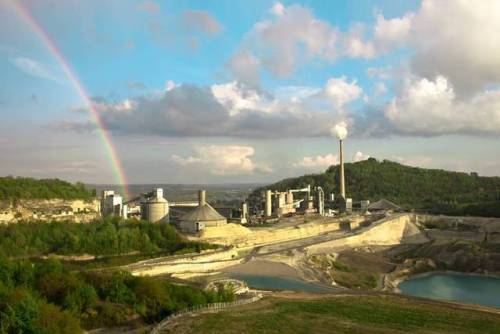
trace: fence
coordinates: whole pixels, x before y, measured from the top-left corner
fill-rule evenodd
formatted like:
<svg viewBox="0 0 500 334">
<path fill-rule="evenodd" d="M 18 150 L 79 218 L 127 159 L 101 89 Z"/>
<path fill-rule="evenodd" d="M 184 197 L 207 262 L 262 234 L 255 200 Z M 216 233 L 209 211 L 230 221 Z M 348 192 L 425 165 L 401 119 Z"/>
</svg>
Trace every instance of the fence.
<svg viewBox="0 0 500 334">
<path fill-rule="evenodd" d="M 231 302 L 224 302 L 201 305 L 194 306 L 174 313 L 170 315 L 157 324 L 150 332 L 150 334 L 158 334 L 167 326 L 169 322 L 183 315 L 212 310 L 218 310 L 231 307 L 236 306 L 247 304 L 260 300 L 263 296 L 260 293 L 250 298 L 238 300 Z"/>
</svg>

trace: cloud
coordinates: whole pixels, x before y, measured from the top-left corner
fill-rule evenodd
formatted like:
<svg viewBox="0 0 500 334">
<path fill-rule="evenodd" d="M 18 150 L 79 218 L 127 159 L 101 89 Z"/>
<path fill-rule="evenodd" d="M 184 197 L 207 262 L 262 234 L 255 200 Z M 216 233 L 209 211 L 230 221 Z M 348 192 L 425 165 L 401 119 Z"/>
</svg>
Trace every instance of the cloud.
<svg viewBox="0 0 500 334">
<path fill-rule="evenodd" d="M 339 163 L 339 159 L 337 155 L 329 154 L 323 156 L 319 155 L 314 157 L 310 157 L 308 156 L 304 157 L 300 160 L 293 163 L 292 166 L 297 168 L 301 168 L 318 170 L 326 168 L 330 166 L 335 165 Z"/>
<path fill-rule="evenodd" d="M 275 3 L 270 10 L 272 16 L 268 19 L 257 22 L 247 36 L 241 47 L 242 52 L 253 55 L 257 60 L 255 63 L 279 77 L 285 77 L 291 75 L 297 67 L 306 62 L 317 59 L 330 63 L 341 57 L 369 58 L 373 57 L 375 51 L 373 45 L 363 40 L 364 28 L 361 24 L 354 25 L 348 32 L 343 32 L 337 27 L 316 17 L 310 9 L 300 5 L 293 5 L 286 7 L 279 3 Z M 240 53 L 232 57 L 240 57 Z"/>
<path fill-rule="evenodd" d="M 444 76 L 437 76 L 433 81 L 425 78 L 417 78 L 409 79 L 402 93 L 391 101 L 384 111 L 386 117 L 398 132 L 403 134 L 427 136 L 462 133 L 463 134 L 500 134 L 500 90 L 490 90 L 478 93 L 468 99 L 458 99 L 453 87 Z"/>
<path fill-rule="evenodd" d="M 352 162 L 358 162 L 366 160 L 370 158 L 370 156 L 362 153 L 361 151 L 357 151 L 353 157 L 352 160 Z"/>
<path fill-rule="evenodd" d="M 252 87 L 260 87 L 260 80 L 259 71 L 260 61 L 253 55 L 247 51 L 240 51 L 233 55 L 229 60 L 226 65 L 235 78 L 240 82 Z"/>
<path fill-rule="evenodd" d="M 103 99 L 93 100 L 93 106 L 108 129 L 117 134 L 174 137 L 212 137 L 265 138 L 287 138 L 329 136 L 329 127 L 339 119 L 339 113 L 329 108 L 324 109 L 317 101 L 319 97 L 284 99 L 277 98 L 270 93 L 254 90 L 236 82 L 231 82 L 207 87 L 183 84 L 171 90 L 152 96 L 147 96 L 116 102 L 109 102 Z M 87 131 L 93 127 L 91 121 L 63 121 L 54 125 L 65 130 Z"/>
<path fill-rule="evenodd" d="M 409 13 L 402 17 L 390 19 L 386 20 L 381 14 L 377 15 L 376 22 L 374 29 L 374 40 L 378 50 L 388 51 L 394 47 L 402 45 L 408 41 L 412 27 L 412 21 L 414 17 L 414 13 Z"/>
<path fill-rule="evenodd" d="M 386 86 L 383 82 L 378 82 L 375 84 L 374 91 L 375 96 L 378 96 L 386 94 L 388 91 L 387 87 Z"/>
<path fill-rule="evenodd" d="M 231 116 L 235 115 L 246 109 L 258 109 L 261 102 L 261 98 L 257 91 L 244 89 L 243 86 L 234 81 L 232 82 L 218 85 L 216 84 L 211 86 L 212 93 L 216 100 L 226 108 Z"/>
<path fill-rule="evenodd" d="M 29 75 L 45 79 L 58 83 L 62 83 L 62 80 L 55 74 L 45 65 L 33 59 L 25 57 L 17 57 L 12 59 L 12 63 L 18 68 L 22 71 Z"/>
<path fill-rule="evenodd" d="M 165 84 L 165 91 L 168 91 L 166 92 L 173 90 L 175 88 L 180 86 L 180 85 L 175 83 L 174 81 L 170 80 L 168 80 Z"/>
<path fill-rule="evenodd" d="M 218 35 L 222 31 L 222 27 L 220 23 L 209 13 L 205 11 L 200 11 L 195 10 L 184 12 L 182 16 L 182 21 L 185 27 L 189 30 L 202 33 L 213 36 Z"/>
<path fill-rule="evenodd" d="M 352 80 L 349 84 L 347 81 L 345 76 L 338 78 L 332 78 L 328 80 L 325 87 L 324 92 L 325 97 L 331 102 L 333 106 L 339 110 L 342 110 L 345 105 L 359 98 L 363 91 L 361 87 L 357 85 L 356 80 Z"/>
<path fill-rule="evenodd" d="M 421 77 L 433 78 L 437 75 L 444 75 L 452 83 L 458 93 L 468 95 L 472 94 L 482 89 L 491 83 L 497 83 L 500 79 L 500 18 L 500 2 L 496 0 L 470 1 L 440 0 L 423 0 L 419 9 L 414 13 L 408 13 L 401 17 L 386 20 L 382 15 L 378 15 L 374 33 L 376 42 L 381 48 L 386 50 L 395 45 L 404 44 L 412 48 L 411 67 L 415 74 Z"/>
<path fill-rule="evenodd" d="M 285 6 L 280 2 L 275 2 L 271 8 L 270 11 L 273 15 L 280 16 L 284 15 L 285 10 Z"/>
<path fill-rule="evenodd" d="M 193 165 L 197 168 L 204 168 L 213 175 L 243 175 L 254 174 L 254 172 L 265 173 L 273 172 L 271 168 L 267 166 L 254 163 L 251 159 L 255 152 L 254 148 L 250 146 L 224 145 L 211 145 L 207 146 L 202 146 L 195 149 L 195 155 L 186 157 L 175 155 L 171 155 L 171 161 L 184 167 Z"/>
</svg>

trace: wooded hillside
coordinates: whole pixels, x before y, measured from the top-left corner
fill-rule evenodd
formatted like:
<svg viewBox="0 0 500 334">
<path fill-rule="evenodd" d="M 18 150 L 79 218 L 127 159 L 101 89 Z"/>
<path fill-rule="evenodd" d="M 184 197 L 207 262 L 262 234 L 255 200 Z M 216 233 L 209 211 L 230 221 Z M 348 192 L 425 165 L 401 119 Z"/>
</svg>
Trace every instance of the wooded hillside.
<svg viewBox="0 0 500 334">
<path fill-rule="evenodd" d="M 385 198 L 394 202 L 408 209 L 419 209 L 434 213 L 462 215 L 500 216 L 500 177 L 485 177 L 475 176 L 465 173 L 433 169 L 427 169 L 407 166 L 387 160 L 379 161 L 371 158 L 361 162 L 345 164 L 346 186 L 347 195 L 355 200 L 367 199 L 373 201 Z M 331 166 L 324 173 L 307 175 L 283 180 L 265 188 L 280 190 L 303 187 L 309 184 L 313 186 L 320 185 L 326 194 L 331 193 L 339 194 L 339 166 Z"/>
</svg>

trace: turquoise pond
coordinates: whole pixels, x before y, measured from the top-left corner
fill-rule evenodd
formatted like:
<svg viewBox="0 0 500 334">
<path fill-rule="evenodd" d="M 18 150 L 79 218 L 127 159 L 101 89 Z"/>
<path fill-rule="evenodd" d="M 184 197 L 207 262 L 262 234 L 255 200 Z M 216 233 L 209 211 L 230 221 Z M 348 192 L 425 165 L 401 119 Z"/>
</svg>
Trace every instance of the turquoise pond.
<svg viewBox="0 0 500 334">
<path fill-rule="evenodd" d="M 500 307 L 500 278 L 484 276 L 479 276 L 456 273 L 434 273 L 428 275 L 417 277 L 404 282 L 399 285 L 399 288 L 403 294 L 434 299 L 455 301 L 496 307 Z"/>
<path fill-rule="evenodd" d="M 299 291 L 317 293 L 325 293 L 333 291 L 327 287 L 326 287 L 303 281 L 289 278 L 277 277 L 273 276 L 255 275 L 240 274 L 236 274 L 231 276 L 232 277 L 246 282 L 248 286 L 255 289 L 268 290 L 282 290 Z"/>
</svg>

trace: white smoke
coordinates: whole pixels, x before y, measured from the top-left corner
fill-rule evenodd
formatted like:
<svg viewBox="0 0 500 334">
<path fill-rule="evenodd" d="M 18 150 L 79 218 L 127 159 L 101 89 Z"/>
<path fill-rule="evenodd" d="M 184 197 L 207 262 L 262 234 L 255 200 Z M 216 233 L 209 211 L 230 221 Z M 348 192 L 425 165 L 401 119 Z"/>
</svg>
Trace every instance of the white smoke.
<svg viewBox="0 0 500 334">
<path fill-rule="evenodd" d="M 346 138 L 348 133 L 347 128 L 347 123 L 343 121 L 336 124 L 336 125 L 332 127 L 330 131 L 332 136 L 336 136 L 338 139 L 342 140 Z"/>
</svg>

